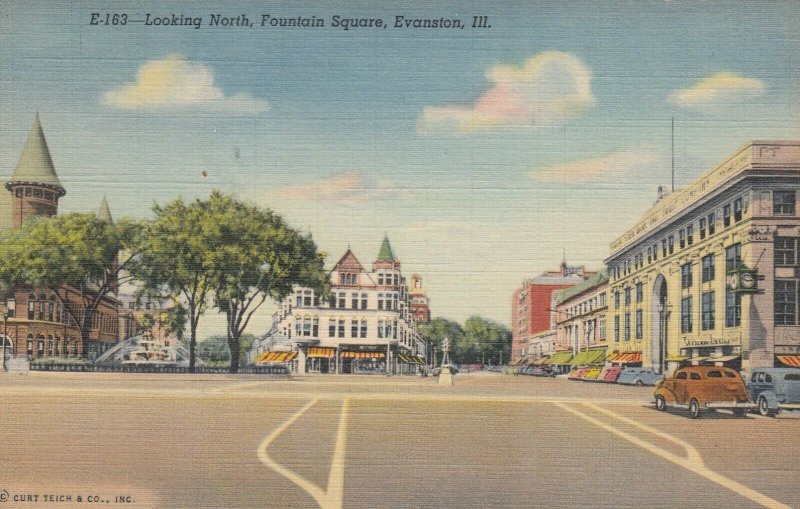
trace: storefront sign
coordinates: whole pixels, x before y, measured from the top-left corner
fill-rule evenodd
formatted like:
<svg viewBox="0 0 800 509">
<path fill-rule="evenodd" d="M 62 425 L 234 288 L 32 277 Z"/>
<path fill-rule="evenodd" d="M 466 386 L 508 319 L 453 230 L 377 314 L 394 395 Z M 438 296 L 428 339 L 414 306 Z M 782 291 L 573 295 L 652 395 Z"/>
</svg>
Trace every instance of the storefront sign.
<svg viewBox="0 0 800 509">
<path fill-rule="evenodd" d="M 739 343 L 735 338 L 709 338 L 707 339 L 688 339 L 683 341 L 683 344 L 687 346 L 703 346 L 726 345 L 734 344 Z"/>
</svg>

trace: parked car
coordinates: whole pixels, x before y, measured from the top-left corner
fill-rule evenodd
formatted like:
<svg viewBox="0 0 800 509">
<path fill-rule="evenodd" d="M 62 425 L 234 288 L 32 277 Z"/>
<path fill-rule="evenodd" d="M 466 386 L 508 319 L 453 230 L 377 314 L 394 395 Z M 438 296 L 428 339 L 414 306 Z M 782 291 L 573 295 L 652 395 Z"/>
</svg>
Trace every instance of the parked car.
<svg viewBox="0 0 800 509">
<path fill-rule="evenodd" d="M 653 386 L 664 376 L 651 369 L 638 367 L 625 367 L 618 376 L 617 381 L 618 384 L 643 386 L 644 385 Z"/>
<path fill-rule="evenodd" d="M 601 378 L 603 382 L 610 383 L 615 383 L 623 369 L 622 366 L 612 366 L 604 369 L 599 378 Z"/>
<path fill-rule="evenodd" d="M 557 375 L 552 371 L 549 367 L 543 366 L 534 366 L 530 374 L 533 376 L 548 377 L 553 377 Z"/>
<path fill-rule="evenodd" d="M 441 367 L 437 367 L 432 370 L 431 375 L 432 376 L 439 376 L 441 371 Z M 456 375 L 459 371 L 459 369 L 454 366 L 450 365 L 450 370 L 451 374 Z"/>
<path fill-rule="evenodd" d="M 673 376 L 664 380 L 659 384 L 654 393 L 656 410 L 663 411 L 669 406 L 677 406 L 688 407 L 691 418 L 699 418 L 704 408 L 713 409 L 730 409 L 738 416 L 743 416 L 756 406 L 750 402 L 744 381 L 737 371 L 729 368 L 713 366 L 693 366 L 678 369 Z"/>
<path fill-rule="evenodd" d="M 573 380 L 580 380 L 585 372 L 590 368 L 584 367 L 579 367 L 581 368 L 576 368 L 569 372 L 568 379 Z"/>
<path fill-rule="evenodd" d="M 589 367 L 582 375 L 581 379 L 588 381 L 597 381 L 599 374 L 600 376 L 601 368 L 597 367 Z"/>
<path fill-rule="evenodd" d="M 792 368 L 755 368 L 747 381 L 747 388 L 751 401 L 755 402 L 759 414 L 766 416 L 774 416 L 781 410 L 800 410 L 800 369 Z"/>
</svg>

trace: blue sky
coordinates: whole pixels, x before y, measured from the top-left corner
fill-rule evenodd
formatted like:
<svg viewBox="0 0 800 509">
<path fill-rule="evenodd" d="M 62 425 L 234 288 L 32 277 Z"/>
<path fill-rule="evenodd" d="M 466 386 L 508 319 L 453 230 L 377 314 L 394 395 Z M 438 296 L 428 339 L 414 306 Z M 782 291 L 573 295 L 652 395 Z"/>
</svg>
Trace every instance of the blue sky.
<svg viewBox="0 0 800 509">
<path fill-rule="evenodd" d="M 4 2 L 0 18 L 0 172 L 12 172 L 35 112 L 39 111 L 59 175 L 68 191 L 60 210 L 94 210 L 106 193 L 114 216 L 147 216 L 153 201 L 203 196 L 216 187 L 279 211 L 297 228 L 309 229 L 333 263 L 350 244 L 364 264 L 374 259 L 385 231 L 406 271 L 423 274 L 434 314 L 460 320 L 475 312 L 508 324 L 511 292 L 526 277 L 557 266 L 565 248 L 569 262 L 599 267 L 612 239 L 630 226 L 653 202 L 658 184 L 670 185 L 670 118 L 675 117 L 676 184 L 680 187 L 752 139 L 800 139 L 800 6 L 795 2 L 523 2 L 435 2 L 406 2 L 387 8 L 358 3 L 208 3 L 131 2 L 113 4 Z M 371 30 L 246 28 L 236 29 L 89 25 L 91 12 L 127 12 L 129 16 L 185 14 L 209 19 L 209 13 L 247 14 L 257 25 L 262 13 L 286 17 L 339 15 L 381 18 L 392 24 L 395 16 L 459 18 L 470 24 L 472 15 L 489 15 L 490 30 L 375 29 Z M 252 332 L 268 321 L 265 315 Z"/>
</svg>

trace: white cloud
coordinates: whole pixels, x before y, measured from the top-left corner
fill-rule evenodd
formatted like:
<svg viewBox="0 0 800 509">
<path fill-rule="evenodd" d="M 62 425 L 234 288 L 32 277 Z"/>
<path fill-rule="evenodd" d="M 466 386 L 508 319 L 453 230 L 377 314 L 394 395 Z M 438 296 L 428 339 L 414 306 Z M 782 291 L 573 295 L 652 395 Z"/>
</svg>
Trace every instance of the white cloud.
<svg viewBox="0 0 800 509">
<path fill-rule="evenodd" d="M 368 202 L 380 199 L 395 194 L 404 194 L 391 179 L 376 179 L 365 175 L 359 171 L 348 171 L 336 173 L 306 184 L 279 187 L 270 191 L 269 194 L 284 199 L 295 199 L 313 201 L 329 204 L 347 204 Z"/>
<path fill-rule="evenodd" d="M 572 161 L 538 168 L 529 172 L 530 178 L 536 181 L 567 184 L 597 181 L 610 176 L 618 177 L 631 171 L 642 167 L 653 162 L 656 158 L 653 153 L 643 150 L 626 149 L 613 152 L 597 157 Z"/>
<path fill-rule="evenodd" d="M 491 87 L 470 106 L 451 105 L 447 106 L 426 106 L 418 122 L 418 128 L 422 133 L 438 129 L 454 129 L 460 132 L 467 132 L 504 126 L 538 126 L 563 124 L 567 119 L 582 114 L 596 102 L 591 90 L 591 73 L 579 58 L 565 52 L 550 51 L 540 53 L 526 61 L 521 67 L 506 65 L 497 65 L 487 71 L 486 76 L 492 83 Z"/>
<path fill-rule="evenodd" d="M 266 101 L 257 99 L 246 93 L 240 93 L 227 96 L 214 82 L 214 73 L 210 68 L 202 64 L 188 62 L 182 55 L 172 54 L 160 60 L 151 60 L 141 65 L 137 73 L 136 82 L 103 93 L 102 103 L 108 106 L 123 109 L 158 108 L 173 111 L 177 109 L 192 109 L 204 111 L 243 114 L 262 113 L 269 109 Z"/>
<path fill-rule="evenodd" d="M 669 94 L 668 100 L 675 105 L 683 107 L 703 109 L 724 104 L 737 103 L 759 96 L 765 93 L 767 86 L 761 79 L 743 77 L 733 73 L 718 73 L 700 80 L 689 87 L 684 89 L 676 90 Z"/>
</svg>

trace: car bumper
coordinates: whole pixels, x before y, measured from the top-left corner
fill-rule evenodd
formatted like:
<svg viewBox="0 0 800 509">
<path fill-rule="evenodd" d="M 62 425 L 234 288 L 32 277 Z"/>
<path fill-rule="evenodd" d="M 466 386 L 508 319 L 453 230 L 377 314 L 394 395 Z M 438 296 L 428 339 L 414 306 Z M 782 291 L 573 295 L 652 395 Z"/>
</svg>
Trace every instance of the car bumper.
<svg viewBox="0 0 800 509">
<path fill-rule="evenodd" d="M 748 402 L 734 401 L 718 401 L 714 402 L 710 402 L 706 403 L 705 407 L 712 409 L 754 409 L 758 406 L 756 404 Z"/>
</svg>

